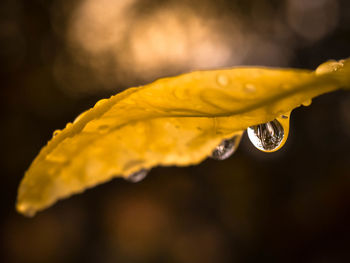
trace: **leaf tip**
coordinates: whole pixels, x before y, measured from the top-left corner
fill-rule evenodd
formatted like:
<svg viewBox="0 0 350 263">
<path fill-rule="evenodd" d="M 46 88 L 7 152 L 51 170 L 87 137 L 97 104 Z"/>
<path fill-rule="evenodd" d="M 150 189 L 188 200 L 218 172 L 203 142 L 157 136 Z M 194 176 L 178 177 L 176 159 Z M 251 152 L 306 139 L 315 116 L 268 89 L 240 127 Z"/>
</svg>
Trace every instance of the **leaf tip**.
<svg viewBox="0 0 350 263">
<path fill-rule="evenodd" d="M 27 217 L 34 217 L 37 211 L 31 206 L 24 202 L 17 202 L 16 207 L 17 212 L 18 212 L 23 215 Z"/>
</svg>

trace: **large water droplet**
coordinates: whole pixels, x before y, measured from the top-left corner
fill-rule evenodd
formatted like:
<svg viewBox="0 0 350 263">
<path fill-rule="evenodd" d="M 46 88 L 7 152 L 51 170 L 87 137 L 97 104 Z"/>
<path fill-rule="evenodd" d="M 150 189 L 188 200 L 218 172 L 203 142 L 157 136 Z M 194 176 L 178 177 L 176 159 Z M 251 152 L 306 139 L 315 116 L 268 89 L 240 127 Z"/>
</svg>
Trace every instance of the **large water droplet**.
<svg viewBox="0 0 350 263">
<path fill-rule="evenodd" d="M 315 72 L 318 75 L 324 74 L 332 72 L 337 71 L 343 67 L 344 67 L 344 60 L 337 61 L 333 60 L 330 60 L 318 66 L 318 67 Z"/>
<path fill-rule="evenodd" d="M 274 151 L 279 149 L 284 138 L 285 134 L 284 129 L 281 123 L 276 119 L 270 122 L 250 127 L 247 129 L 248 137 L 255 147 L 262 151 L 269 152 Z"/>
<path fill-rule="evenodd" d="M 236 135 L 232 137 L 233 138 L 223 140 L 219 145 L 215 148 L 210 157 L 217 160 L 224 160 L 228 158 L 237 150 L 241 137 L 241 135 Z"/>
<path fill-rule="evenodd" d="M 125 178 L 125 180 L 129 181 L 130 182 L 135 183 L 139 182 L 145 178 L 149 172 L 149 170 L 145 169 L 141 169 L 141 170 L 132 174 Z"/>
</svg>

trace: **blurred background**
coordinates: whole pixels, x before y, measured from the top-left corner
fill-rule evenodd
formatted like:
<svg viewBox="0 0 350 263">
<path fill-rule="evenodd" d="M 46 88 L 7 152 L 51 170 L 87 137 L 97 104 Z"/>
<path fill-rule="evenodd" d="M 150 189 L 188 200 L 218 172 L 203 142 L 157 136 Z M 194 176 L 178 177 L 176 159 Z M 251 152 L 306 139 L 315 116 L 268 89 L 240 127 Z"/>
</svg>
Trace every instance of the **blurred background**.
<svg viewBox="0 0 350 263">
<path fill-rule="evenodd" d="M 350 262 L 350 92 L 340 91 L 316 98 L 311 106 L 298 108 L 292 113 L 290 136 L 284 148 L 274 154 L 261 153 L 251 145 L 246 135 L 234 156 L 224 161 L 207 160 L 200 165 L 186 168 L 162 167 L 153 169 L 144 181 L 134 184 L 117 179 L 61 202 L 30 219 L 17 214 L 14 209 L 18 184 L 35 156 L 51 137 L 54 130 L 62 128 L 84 110 L 94 105 L 97 100 L 117 93 L 131 86 L 146 84 L 158 78 L 193 70 L 246 65 L 313 68 L 326 60 L 350 57 L 350 1 L 342 0 L 153 0 L 2 0 L 0 4 L 0 28 L 1 146 L 0 163 L 1 171 L 0 262 L 52 263 L 61 262 L 203 262 L 283 262 L 334 263 Z"/>
</svg>

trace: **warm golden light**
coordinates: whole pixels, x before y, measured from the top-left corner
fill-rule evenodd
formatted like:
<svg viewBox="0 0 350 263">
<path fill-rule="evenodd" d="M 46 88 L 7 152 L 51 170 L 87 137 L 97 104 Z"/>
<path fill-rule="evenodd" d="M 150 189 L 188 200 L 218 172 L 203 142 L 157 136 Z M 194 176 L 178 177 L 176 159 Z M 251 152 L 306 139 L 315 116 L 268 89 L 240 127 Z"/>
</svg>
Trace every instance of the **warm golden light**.
<svg viewBox="0 0 350 263">
<path fill-rule="evenodd" d="M 246 52 L 245 38 L 243 33 L 242 24 L 224 15 L 220 18 L 210 19 L 190 6 L 182 4 L 169 4 L 158 7 L 145 12 L 135 9 L 141 1 L 135 0 L 116 1 L 108 0 L 99 1 L 91 0 L 85 0 L 73 13 L 70 21 L 71 25 L 67 33 L 67 37 L 71 52 L 77 63 L 91 68 L 101 84 L 106 87 L 115 89 L 115 83 L 120 83 L 132 85 L 150 81 L 160 76 L 171 75 L 190 70 L 204 69 L 235 65 L 240 64 Z M 58 63 L 58 77 L 74 74 L 72 69 L 68 70 Z M 212 8 L 209 2 L 205 1 L 202 4 Z"/>
<path fill-rule="evenodd" d="M 306 1 L 302 0 L 287 0 L 287 17 L 288 23 L 293 30 L 298 34 L 304 38 L 308 40 L 313 42 L 321 39 L 331 32 L 337 24 L 338 20 L 338 4 L 337 0 L 310 0 Z"/>
</svg>

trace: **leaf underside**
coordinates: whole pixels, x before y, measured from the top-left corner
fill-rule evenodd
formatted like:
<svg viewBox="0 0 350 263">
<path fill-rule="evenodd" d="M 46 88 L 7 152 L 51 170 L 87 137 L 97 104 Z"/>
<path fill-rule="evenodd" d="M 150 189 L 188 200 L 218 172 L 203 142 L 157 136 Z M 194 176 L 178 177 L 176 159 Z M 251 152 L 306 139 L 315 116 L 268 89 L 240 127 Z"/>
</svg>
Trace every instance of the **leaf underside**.
<svg viewBox="0 0 350 263">
<path fill-rule="evenodd" d="M 101 100 L 91 109 L 83 113 L 72 123 L 68 123 L 65 129 L 55 132 L 53 137 L 34 160 L 21 183 L 18 191 L 17 210 L 28 216 L 32 216 L 38 211 L 48 207 L 58 200 L 83 191 L 88 188 L 107 181 L 115 177 L 125 177 L 142 169 L 149 169 L 157 165 L 167 166 L 174 165 L 183 166 L 196 164 L 204 160 L 223 139 L 239 134 L 250 126 L 270 121 L 290 111 L 316 96 L 341 88 L 350 88 L 350 59 L 338 62 L 332 61 L 324 63 L 315 71 L 291 69 L 241 68 L 193 72 L 175 77 L 160 79 L 148 85 L 129 89 L 108 99 Z"/>
</svg>

